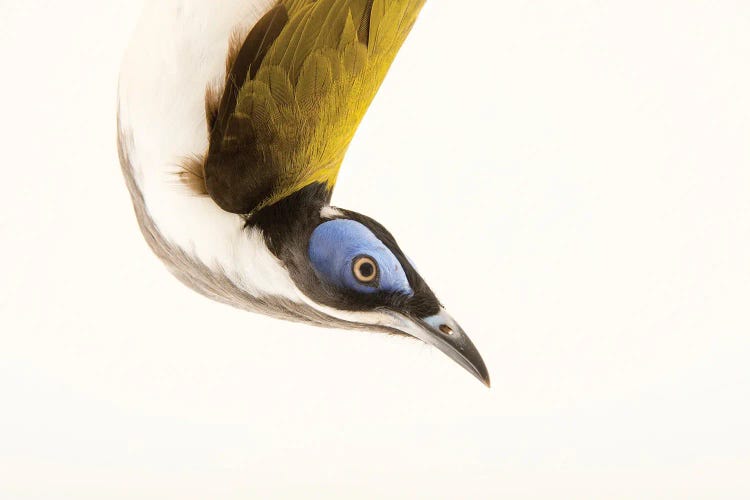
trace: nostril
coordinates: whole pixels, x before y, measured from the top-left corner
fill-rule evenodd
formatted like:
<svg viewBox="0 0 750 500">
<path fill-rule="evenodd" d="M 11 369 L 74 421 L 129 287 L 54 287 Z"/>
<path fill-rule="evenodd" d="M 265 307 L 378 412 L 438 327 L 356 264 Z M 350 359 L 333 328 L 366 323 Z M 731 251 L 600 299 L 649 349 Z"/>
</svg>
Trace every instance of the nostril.
<svg viewBox="0 0 750 500">
<path fill-rule="evenodd" d="M 441 324 L 443 325 L 440 325 L 439 329 L 443 334 L 448 335 L 453 335 L 454 331 L 451 327 L 445 324 Z"/>
</svg>

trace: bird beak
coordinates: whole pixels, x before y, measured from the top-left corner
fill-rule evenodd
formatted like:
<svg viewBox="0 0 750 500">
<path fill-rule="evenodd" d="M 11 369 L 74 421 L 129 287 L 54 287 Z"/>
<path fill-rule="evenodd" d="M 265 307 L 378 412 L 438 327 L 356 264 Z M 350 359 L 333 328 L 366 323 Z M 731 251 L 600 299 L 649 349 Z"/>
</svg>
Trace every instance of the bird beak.
<svg viewBox="0 0 750 500">
<path fill-rule="evenodd" d="M 477 349 L 461 327 L 442 307 L 438 314 L 427 318 L 415 318 L 393 311 L 388 311 L 387 315 L 392 319 L 387 326 L 419 339 L 428 344 L 437 348 L 468 371 L 488 387 L 490 387 L 490 378 L 484 362 Z"/>
</svg>

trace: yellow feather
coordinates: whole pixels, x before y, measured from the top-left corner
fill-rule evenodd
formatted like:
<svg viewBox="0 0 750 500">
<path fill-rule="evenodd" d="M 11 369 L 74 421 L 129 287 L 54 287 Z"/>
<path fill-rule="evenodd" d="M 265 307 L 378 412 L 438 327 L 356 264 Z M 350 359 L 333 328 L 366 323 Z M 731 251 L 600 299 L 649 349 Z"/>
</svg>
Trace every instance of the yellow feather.
<svg viewBox="0 0 750 500">
<path fill-rule="evenodd" d="M 386 0 L 374 0 L 373 2 L 370 20 L 370 51 L 374 51 L 374 46 L 375 34 L 377 34 L 380 28 L 386 12 Z"/>
<path fill-rule="evenodd" d="M 343 49 L 347 44 L 354 43 L 357 39 L 357 29 L 354 24 L 351 9 L 348 9 L 343 30 L 341 34 L 338 46 L 339 51 Z"/>
<path fill-rule="evenodd" d="M 256 79 L 265 83 L 269 88 L 273 99 L 281 106 L 286 106 L 290 104 L 294 101 L 294 90 L 286 72 L 280 66 L 268 66 L 263 68 L 258 74 Z"/>
<path fill-rule="evenodd" d="M 332 72 L 330 66 L 329 60 L 323 53 L 317 52 L 312 54 L 304 61 L 295 90 L 295 97 L 302 113 L 308 117 L 314 118 L 314 107 L 320 103 L 320 102 L 332 86 Z"/>
<path fill-rule="evenodd" d="M 357 128 L 416 18 L 425 0 L 341 0 L 280 0 L 287 11 L 289 20 L 269 49 L 253 81 L 246 82 L 239 94 L 235 112 L 230 127 L 234 132 L 226 137 L 249 139 L 267 166 L 260 165 L 247 168 L 275 168 L 278 175 L 273 193 L 255 209 L 271 204 L 314 182 L 325 183 L 332 188 L 335 183 L 341 163 Z M 246 134 L 235 129 L 247 126 L 249 121 L 253 130 Z M 367 37 L 363 41 L 361 28 L 364 24 Z"/>
</svg>

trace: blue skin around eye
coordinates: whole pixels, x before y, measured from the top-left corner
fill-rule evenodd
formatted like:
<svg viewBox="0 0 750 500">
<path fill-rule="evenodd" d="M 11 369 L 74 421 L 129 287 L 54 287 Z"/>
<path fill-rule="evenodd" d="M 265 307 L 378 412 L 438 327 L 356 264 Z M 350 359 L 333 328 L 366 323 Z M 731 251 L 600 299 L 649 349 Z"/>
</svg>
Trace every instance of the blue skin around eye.
<svg viewBox="0 0 750 500">
<path fill-rule="evenodd" d="M 322 278 L 335 285 L 362 293 L 391 292 L 413 295 L 413 293 L 401 264 L 392 252 L 364 225 L 356 221 L 345 219 L 337 219 L 323 223 L 315 229 L 309 242 L 308 253 L 313 267 Z M 368 256 L 376 261 L 379 271 L 378 287 L 364 285 L 355 278 L 352 267 L 353 261 L 360 256 Z"/>
</svg>

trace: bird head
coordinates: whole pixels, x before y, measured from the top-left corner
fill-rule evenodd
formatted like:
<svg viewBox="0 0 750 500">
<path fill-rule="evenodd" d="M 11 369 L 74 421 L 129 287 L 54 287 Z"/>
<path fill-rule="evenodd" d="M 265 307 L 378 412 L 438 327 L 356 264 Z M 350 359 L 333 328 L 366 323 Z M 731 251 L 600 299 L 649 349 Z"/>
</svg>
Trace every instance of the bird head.
<svg viewBox="0 0 750 500">
<path fill-rule="evenodd" d="M 416 268 L 387 229 L 369 216 L 315 202 L 326 198 L 320 195 L 325 187 L 313 185 L 267 208 L 248 220 L 248 224 L 260 227 L 269 250 L 281 261 L 308 304 L 322 314 L 356 326 L 411 336 L 439 349 L 489 387 L 489 375 L 480 354 L 462 328 L 447 312 Z"/>
</svg>

